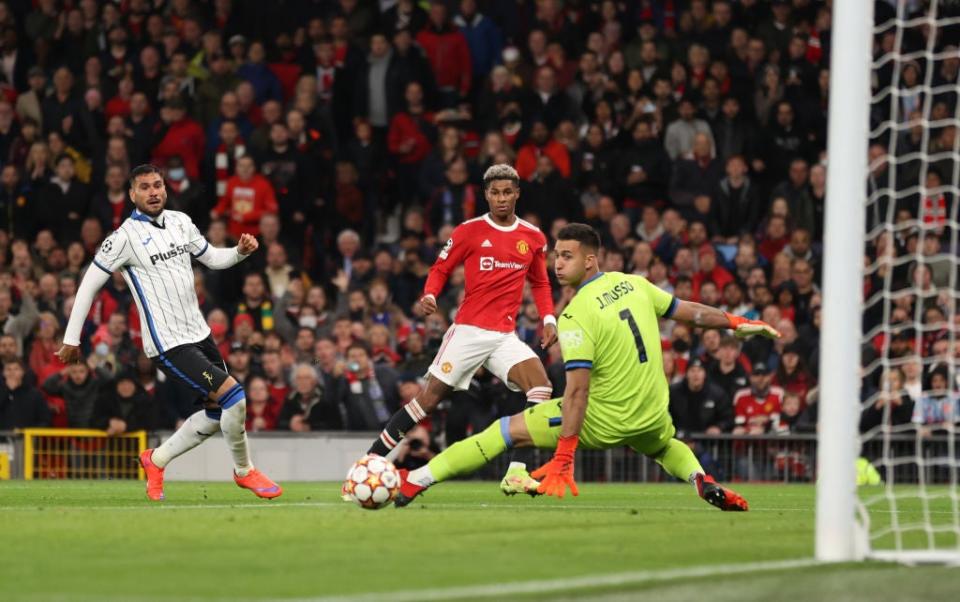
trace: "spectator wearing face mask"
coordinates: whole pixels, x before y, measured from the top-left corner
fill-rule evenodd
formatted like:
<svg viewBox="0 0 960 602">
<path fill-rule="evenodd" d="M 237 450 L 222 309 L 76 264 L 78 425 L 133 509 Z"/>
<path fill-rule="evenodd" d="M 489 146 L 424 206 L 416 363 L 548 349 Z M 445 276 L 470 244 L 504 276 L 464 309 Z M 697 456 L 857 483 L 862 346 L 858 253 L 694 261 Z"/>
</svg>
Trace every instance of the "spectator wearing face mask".
<svg viewBox="0 0 960 602">
<path fill-rule="evenodd" d="M 164 173 L 164 181 L 168 195 L 167 208 L 188 213 L 195 220 L 201 220 L 194 223 L 208 224 L 210 220 L 203 209 L 206 205 L 206 192 L 199 178 L 191 178 L 188 174 L 182 159 L 178 156 L 170 158 L 167 163 L 167 167 Z"/>
</svg>

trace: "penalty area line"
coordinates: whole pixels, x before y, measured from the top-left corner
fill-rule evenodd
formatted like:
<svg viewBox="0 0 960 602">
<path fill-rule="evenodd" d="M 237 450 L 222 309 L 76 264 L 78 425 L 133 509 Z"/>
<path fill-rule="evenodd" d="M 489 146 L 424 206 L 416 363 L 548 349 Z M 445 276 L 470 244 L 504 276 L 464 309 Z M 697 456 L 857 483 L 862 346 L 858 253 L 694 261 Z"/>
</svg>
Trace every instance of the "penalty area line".
<svg viewBox="0 0 960 602">
<path fill-rule="evenodd" d="M 559 579 L 539 580 L 429 589 L 366 593 L 325 597 L 292 599 L 284 602 L 378 602 L 387 598 L 393 602 L 407 602 L 488 598 L 515 595 L 554 593 L 604 587 L 613 587 L 682 579 L 810 567 L 821 564 L 813 558 L 684 568 L 587 575 Z"/>
</svg>

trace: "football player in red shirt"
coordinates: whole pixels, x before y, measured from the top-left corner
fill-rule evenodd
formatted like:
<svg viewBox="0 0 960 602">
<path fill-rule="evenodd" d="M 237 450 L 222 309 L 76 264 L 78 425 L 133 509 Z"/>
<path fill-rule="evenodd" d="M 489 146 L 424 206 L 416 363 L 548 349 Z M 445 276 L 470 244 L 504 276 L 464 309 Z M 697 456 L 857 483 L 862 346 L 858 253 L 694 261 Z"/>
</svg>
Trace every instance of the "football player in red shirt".
<svg viewBox="0 0 960 602">
<path fill-rule="evenodd" d="M 465 269 L 465 293 L 463 301 L 428 372 L 426 385 L 417 397 L 393 415 L 369 451 L 381 455 L 389 453 L 415 425 L 423 419 L 455 389 L 466 390 L 477 369 L 483 366 L 513 390 L 526 392 L 528 406 L 551 399 L 552 386 L 541 362 L 532 349 L 517 337 L 515 319 L 522 301 L 525 282 L 529 281 L 536 306 L 543 322 L 542 348 L 547 348 L 557 341 L 557 330 L 551 288 L 546 269 L 547 239 L 538 228 L 514 215 L 519 193 L 519 178 L 514 168 L 504 163 L 489 167 L 483 178 L 484 191 L 490 210 L 486 215 L 464 222 L 454 230 L 430 271 L 420 303 L 424 316 L 437 311 L 437 298 L 453 270 L 462 263 Z M 524 458 L 515 457 L 500 486 L 505 494 L 526 493 L 535 495 L 539 484 L 528 475 Z"/>
</svg>

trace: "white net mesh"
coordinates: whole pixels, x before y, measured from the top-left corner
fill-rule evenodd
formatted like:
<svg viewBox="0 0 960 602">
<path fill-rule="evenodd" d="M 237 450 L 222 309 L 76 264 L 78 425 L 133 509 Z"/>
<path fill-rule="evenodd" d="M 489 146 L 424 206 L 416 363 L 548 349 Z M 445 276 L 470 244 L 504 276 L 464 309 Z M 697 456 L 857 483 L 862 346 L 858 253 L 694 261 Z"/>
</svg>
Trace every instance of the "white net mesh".
<svg viewBox="0 0 960 602">
<path fill-rule="evenodd" d="M 899 1 L 876 3 L 867 212 L 867 235 L 863 346 L 864 383 L 861 420 L 862 454 L 876 470 L 862 464 L 858 473 L 860 502 L 873 556 L 905 560 L 960 560 L 960 509 L 957 436 L 960 345 L 957 340 L 958 314 L 958 197 L 960 193 L 960 116 L 958 70 L 960 66 L 960 3 L 953 0 Z"/>
</svg>

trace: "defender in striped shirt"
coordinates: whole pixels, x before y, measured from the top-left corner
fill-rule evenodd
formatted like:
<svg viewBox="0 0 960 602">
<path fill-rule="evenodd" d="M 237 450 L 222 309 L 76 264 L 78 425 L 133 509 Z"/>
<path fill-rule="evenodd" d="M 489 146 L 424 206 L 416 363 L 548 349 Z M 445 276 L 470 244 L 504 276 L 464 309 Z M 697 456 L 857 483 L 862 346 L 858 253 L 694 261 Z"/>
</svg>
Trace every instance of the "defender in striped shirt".
<svg viewBox="0 0 960 602">
<path fill-rule="evenodd" d="M 187 214 L 164 210 L 167 196 L 161 170 L 153 165 L 142 165 L 131 171 L 129 195 L 136 208 L 120 227 L 105 239 L 81 282 L 58 356 L 66 363 L 80 361 L 79 335 L 97 291 L 119 270 L 131 291 L 146 332 L 143 337 L 143 350 L 169 377 L 179 379 L 194 389 L 205 408 L 190 416 L 176 433 L 156 449 L 145 450 L 139 457 L 147 476 L 147 496 L 154 501 L 163 499 L 163 472 L 167 463 L 198 445 L 220 429 L 234 459 L 234 478 L 237 484 L 263 498 L 278 497 L 283 489 L 252 466 L 244 427 L 246 403 L 243 387 L 227 373 L 227 367 L 210 335 L 210 330 L 200 310 L 194 287 L 193 258 L 212 269 L 225 269 L 235 265 L 259 248 L 257 239 L 244 233 L 235 248 L 225 249 L 211 247 Z"/>
</svg>

